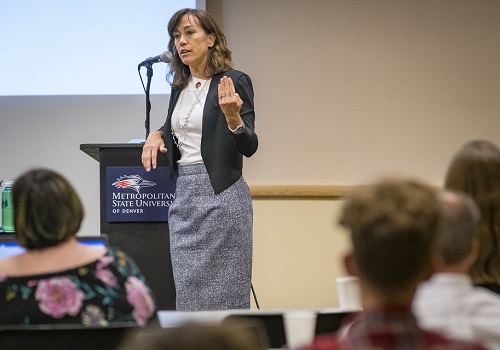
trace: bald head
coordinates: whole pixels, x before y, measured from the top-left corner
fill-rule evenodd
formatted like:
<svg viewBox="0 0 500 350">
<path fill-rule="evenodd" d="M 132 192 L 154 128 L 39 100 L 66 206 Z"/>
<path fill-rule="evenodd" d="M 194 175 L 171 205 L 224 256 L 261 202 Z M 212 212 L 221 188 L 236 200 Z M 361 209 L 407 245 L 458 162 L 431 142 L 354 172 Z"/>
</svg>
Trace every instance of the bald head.
<svg viewBox="0 0 500 350">
<path fill-rule="evenodd" d="M 449 191 L 441 191 L 438 196 L 441 214 L 437 236 L 434 243 L 434 253 L 442 258 L 445 265 L 453 265 L 461 262 L 469 256 L 472 248 L 473 243 L 476 238 L 476 227 L 479 221 L 480 215 L 478 207 L 475 203 L 469 196 Z"/>
</svg>

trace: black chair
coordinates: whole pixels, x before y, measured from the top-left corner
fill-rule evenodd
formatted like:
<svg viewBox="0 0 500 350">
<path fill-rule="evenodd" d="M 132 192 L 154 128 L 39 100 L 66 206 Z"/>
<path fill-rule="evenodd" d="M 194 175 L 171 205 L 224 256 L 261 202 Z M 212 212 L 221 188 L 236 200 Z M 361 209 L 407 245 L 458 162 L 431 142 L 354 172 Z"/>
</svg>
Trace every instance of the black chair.
<svg viewBox="0 0 500 350">
<path fill-rule="evenodd" d="M 281 348 L 286 344 L 286 340 L 282 313 L 268 313 L 258 312 L 240 313 L 227 316 L 222 320 L 221 324 L 248 321 L 261 325 L 260 327 L 265 331 L 270 348 Z"/>
<path fill-rule="evenodd" d="M 76 324 L 57 324 L 35 325 L 24 326 L 22 325 L 0 326 L 0 349 L 5 350 L 27 349 L 48 350 L 62 349 L 75 350 L 114 350 L 118 348 L 124 338 L 127 334 L 138 327 L 135 323 L 118 323 L 111 324 L 107 327 L 86 327 Z"/>
<path fill-rule="evenodd" d="M 318 312 L 317 316 L 315 333 L 316 335 L 325 333 L 329 333 L 337 331 L 340 327 L 345 318 L 355 313 L 354 312 L 344 311 L 322 311 Z"/>
</svg>

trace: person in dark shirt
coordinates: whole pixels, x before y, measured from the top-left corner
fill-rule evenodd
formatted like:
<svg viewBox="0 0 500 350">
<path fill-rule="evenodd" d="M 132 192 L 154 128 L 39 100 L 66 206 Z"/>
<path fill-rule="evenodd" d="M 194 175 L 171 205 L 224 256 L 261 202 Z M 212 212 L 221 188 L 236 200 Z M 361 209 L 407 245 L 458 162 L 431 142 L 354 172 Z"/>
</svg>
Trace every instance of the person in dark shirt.
<svg viewBox="0 0 500 350">
<path fill-rule="evenodd" d="M 15 233 L 17 242 L 27 250 L 17 255 L 0 260 L 0 325 L 10 325 L 55 324 L 80 324 L 86 326 L 106 326 L 112 323 L 130 323 L 144 326 L 151 320 L 156 320 L 156 309 L 154 297 L 138 267 L 126 253 L 112 247 L 97 248 L 80 244 L 75 237 L 84 216 L 83 206 L 75 190 L 63 176 L 53 171 L 45 169 L 35 169 L 22 174 L 15 182 L 12 192 L 13 198 Z"/>
</svg>

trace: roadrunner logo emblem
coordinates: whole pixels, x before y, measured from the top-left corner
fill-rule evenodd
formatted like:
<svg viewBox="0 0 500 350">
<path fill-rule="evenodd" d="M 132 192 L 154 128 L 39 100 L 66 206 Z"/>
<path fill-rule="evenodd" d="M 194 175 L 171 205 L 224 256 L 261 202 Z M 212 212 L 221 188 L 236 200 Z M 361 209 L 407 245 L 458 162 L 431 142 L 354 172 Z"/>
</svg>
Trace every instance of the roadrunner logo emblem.
<svg viewBox="0 0 500 350">
<path fill-rule="evenodd" d="M 140 194 L 141 188 L 147 187 L 151 187 L 157 184 L 154 182 L 142 179 L 142 177 L 138 175 L 125 175 L 118 178 L 112 185 L 119 189 L 131 189 Z"/>
</svg>

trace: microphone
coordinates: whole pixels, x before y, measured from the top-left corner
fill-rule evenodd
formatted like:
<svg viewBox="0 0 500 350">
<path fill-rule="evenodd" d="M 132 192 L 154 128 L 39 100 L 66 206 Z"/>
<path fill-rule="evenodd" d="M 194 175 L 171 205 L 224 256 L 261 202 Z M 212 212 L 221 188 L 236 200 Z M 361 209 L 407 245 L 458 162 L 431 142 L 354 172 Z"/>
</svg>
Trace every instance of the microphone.
<svg viewBox="0 0 500 350">
<path fill-rule="evenodd" d="M 142 62 L 138 65 L 138 68 L 145 66 L 151 65 L 160 62 L 169 63 L 172 61 L 173 57 L 172 53 L 168 51 L 164 51 L 162 54 L 152 57 L 148 58 Z"/>
</svg>

